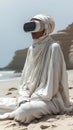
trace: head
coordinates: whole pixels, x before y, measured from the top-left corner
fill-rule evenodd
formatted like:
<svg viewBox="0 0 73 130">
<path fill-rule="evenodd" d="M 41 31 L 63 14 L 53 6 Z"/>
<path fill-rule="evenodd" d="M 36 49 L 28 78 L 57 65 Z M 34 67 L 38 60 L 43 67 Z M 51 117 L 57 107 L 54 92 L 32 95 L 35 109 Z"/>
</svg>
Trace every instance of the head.
<svg viewBox="0 0 73 130">
<path fill-rule="evenodd" d="M 51 17 L 47 15 L 43 14 L 40 14 L 35 16 L 30 20 L 29 24 L 32 23 L 34 23 L 35 27 L 34 25 L 33 30 L 30 31 L 32 35 L 32 38 L 35 39 L 40 39 L 38 38 L 46 36 L 53 32 L 55 25 L 55 23 Z M 25 28 L 25 23 L 24 26 Z M 32 29 L 32 24 L 31 27 Z M 25 30 L 25 29 L 24 28 L 24 30 Z M 28 32 L 28 31 L 27 30 L 27 32 Z"/>
<path fill-rule="evenodd" d="M 41 20 L 33 18 L 32 17 L 31 21 L 35 21 L 35 20 L 39 22 L 40 23 L 40 27 L 38 31 L 32 32 L 31 31 L 32 37 L 33 39 L 37 39 L 43 36 L 44 32 L 45 32 L 45 28 L 44 24 Z"/>
</svg>

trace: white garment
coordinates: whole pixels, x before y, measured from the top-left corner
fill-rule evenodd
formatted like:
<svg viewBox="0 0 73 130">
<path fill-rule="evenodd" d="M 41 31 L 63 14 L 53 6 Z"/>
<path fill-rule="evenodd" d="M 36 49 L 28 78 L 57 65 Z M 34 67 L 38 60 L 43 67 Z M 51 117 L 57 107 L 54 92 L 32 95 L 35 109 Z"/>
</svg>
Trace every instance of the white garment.
<svg viewBox="0 0 73 130">
<path fill-rule="evenodd" d="M 63 55 L 60 47 L 59 44 L 55 43 L 54 42 L 50 37 L 46 37 L 43 41 L 42 39 L 41 42 L 36 42 L 29 48 L 25 65 L 23 70 L 19 93 L 22 97 L 25 97 L 24 100 L 27 100 L 31 98 L 41 98 L 41 99 L 49 101 L 50 100 L 56 95 L 60 88 L 64 90 L 61 91 L 64 91 L 64 96 L 66 99 L 67 104 L 69 101 L 68 83 L 66 82 L 68 81 L 67 76 L 66 67 Z"/>
<path fill-rule="evenodd" d="M 52 33 L 55 27 L 55 22 L 54 21 L 49 15 L 45 14 L 39 14 L 35 16 L 31 19 L 34 19 L 39 20 L 43 22 L 45 26 L 45 35 Z"/>
<path fill-rule="evenodd" d="M 29 48 L 27 56 L 26 61 L 22 74 L 20 85 L 19 94 L 19 98 L 18 96 L 17 101 L 16 103 L 16 99 L 13 99 L 9 98 L 9 101 L 5 99 L 4 99 L 1 98 L 0 101 L 0 107 L 4 112 L 5 114 L 2 113 L 0 113 L 4 115 L 0 115 L 0 119 L 7 119 L 12 118 L 22 122 L 28 123 L 35 118 L 39 118 L 43 115 L 50 114 L 56 114 L 60 112 L 69 111 L 71 111 L 73 108 L 70 103 L 69 99 L 68 82 L 67 76 L 66 67 L 63 55 L 59 44 L 55 43 L 50 37 L 46 37 L 41 40 L 37 41 L 34 41 L 33 45 Z M 10 113 L 5 113 L 7 111 L 7 112 L 10 111 L 8 112 Z M 11 102 L 12 102 L 12 104 L 11 106 Z M 4 100 L 5 100 L 5 104 L 4 101 Z M 12 100 L 14 100 L 13 102 L 12 101 Z M 3 100 L 3 102 L 1 101 Z M 14 105 L 13 103 L 14 102 Z M 10 112 L 11 111 L 13 112 Z"/>
</svg>

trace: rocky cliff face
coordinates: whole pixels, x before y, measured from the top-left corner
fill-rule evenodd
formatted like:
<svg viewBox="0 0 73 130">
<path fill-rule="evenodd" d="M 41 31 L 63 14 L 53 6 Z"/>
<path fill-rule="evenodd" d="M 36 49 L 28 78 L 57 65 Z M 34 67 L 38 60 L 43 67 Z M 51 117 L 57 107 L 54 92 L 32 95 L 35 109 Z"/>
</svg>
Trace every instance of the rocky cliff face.
<svg viewBox="0 0 73 130">
<path fill-rule="evenodd" d="M 53 39 L 57 41 L 58 41 L 61 46 L 64 56 L 66 63 L 67 69 L 73 69 L 73 23 L 66 28 L 66 29 L 60 31 L 59 30 L 57 34 L 52 35 Z"/>
<path fill-rule="evenodd" d="M 26 59 L 27 51 L 28 49 L 27 48 L 25 49 L 16 51 L 14 54 L 14 57 L 13 55 L 12 59 L 9 64 L 5 67 L 2 69 L 8 70 L 12 70 L 21 71 L 22 70 Z"/>
<path fill-rule="evenodd" d="M 52 35 L 53 39 L 57 41 L 61 46 L 64 56 L 66 63 L 67 69 L 73 69 L 73 23 L 66 28 L 66 29 L 59 31 L 55 34 Z M 15 52 L 13 57 L 10 63 L 5 67 L 3 69 L 13 70 L 20 71 L 22 70 L 24 65 L 27 53 L 28 48 L 27 50 L 27 48 L 23 50 L 19 50 Z"/>
</svg>

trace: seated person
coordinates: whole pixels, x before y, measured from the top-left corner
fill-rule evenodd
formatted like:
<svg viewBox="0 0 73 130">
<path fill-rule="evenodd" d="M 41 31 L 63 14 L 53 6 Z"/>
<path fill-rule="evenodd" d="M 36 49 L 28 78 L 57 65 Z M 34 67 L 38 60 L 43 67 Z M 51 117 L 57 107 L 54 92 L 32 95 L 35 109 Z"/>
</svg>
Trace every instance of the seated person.
<svg viewBox="0 0 73 130">
<path fill-rule="evenodd" d="M 43 14 L 39 14 L 39 15 L 34 16 L 29 22 L 24 24 L 24 30 L 27 32 L 31 32 L 32 37 L 33 41 L 32 45 L 29 47 L 26 60 L 22 73 L 20 84 L 19 95 L 15 104 L 15 109 L 11 112 L 4 113 L 3 115 L 0 115 L 0 119 L 14 119 L 21 122 L 26 123 L 28 123 L 36 118 L 39 118 L 44 115 L 51 114 L 56 114 L 67 111 L 72 111 L 73 107 L 69 100 L 68 80 L 67 77 L 66 67 L 62 51 L 61 50 L 60 45 L 52 39 L 50 35 L 53 31 L 55 26 L 55 23 L 51 17 L 47 15 Z"/>
</svg>

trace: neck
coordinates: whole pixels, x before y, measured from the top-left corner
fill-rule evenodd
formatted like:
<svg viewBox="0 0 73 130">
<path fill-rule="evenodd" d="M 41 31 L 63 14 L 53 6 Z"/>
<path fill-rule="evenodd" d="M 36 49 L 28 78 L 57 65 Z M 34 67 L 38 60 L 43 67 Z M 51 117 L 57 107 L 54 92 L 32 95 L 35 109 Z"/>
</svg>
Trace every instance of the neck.
<svg viewBox="0 0 73 130">
<path fill-rule="evenodd" d="M 44 42 L 45 40 L 45 42 L 49 40 L 51 40 L 51 39 L 50 35 L 46 35 L 46 36 L 41 37 L 38 39 L 33 39 L 33 45 L 36 44 L 41 44 L 41 42 Z"/>
</svg>

